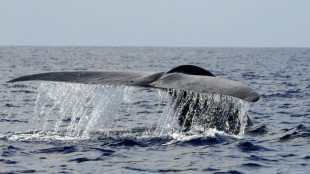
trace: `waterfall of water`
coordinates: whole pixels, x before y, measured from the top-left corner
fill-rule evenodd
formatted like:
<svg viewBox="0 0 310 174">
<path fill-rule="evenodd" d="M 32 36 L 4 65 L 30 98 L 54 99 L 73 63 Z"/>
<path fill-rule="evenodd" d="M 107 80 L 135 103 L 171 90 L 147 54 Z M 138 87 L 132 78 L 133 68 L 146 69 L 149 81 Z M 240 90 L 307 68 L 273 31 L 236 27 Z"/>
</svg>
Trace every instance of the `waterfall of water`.
<svg viewBox="0 0 310 174">
<path fill-rule="evenodd" d="M 172 89 L 167 91 L 158 90 L 158 94 L 154 93 L 154 89 L 141 89 L 134 87 L 110 85 L 97 85 L 75 84 L 55 82 L 42 82 L 38 88 L 38 94 L 35 109 L 35 115 L 31 122 L 34 129 L 43 132 L 52 132 L 60 136 L 79 137 L 89 137 L 91 132 L 101 130 L 107 132 L 113 128 L 117 130 L 135 128 L 141 125 L 149 128 L 144 131 L 151 131 L 155 136 L 166 135 L 170 135 L 175 132 L 196 133 L 204 132 L 206 129 L 213 128 L 231 134 L 242 134 L 246 126 L 248 118 L 246 114 L 249 107 L 249 103 L 233 97 L 213 94 L 203 94 L 186 91 Z M 144 90 L 148 95 L 141 96 Z M 169 97 L 171 102 L 165 103 Z M 147 97 L 147 101 L 141 98 Z M 156 128 L 150 129 L 155 126 Z"/>
<path fill-rule="evenodd" d="M 247 112 L 250 106 L 248 102 L 229 96 L 224 96 L 216 94 L 203 94 L 180 90 L 170 89 L 168 92 L 171 96 L 169 107 L 166 107 L 161 117 L 158 125 L 155 131 L 157 135 L 165 134 L 169 134 L 177 132 L 183 132 L 196 133 L 203 132 L 207 129 L 212 128 L 225 132 L 229 134 L 238 134 L 243 135 L 246 127 L 249 122 Z"/>
<path fill-rule="evenodd" d="M 38 90 L 38 95 L 35 110 L 35 117 L 32 119 L 36 129 L 42 129 L 42 131 L 48 131 L 52 130 L 67 136 L 76 136 L 87 137 L 90 131 L 102 128 L 109 128 L 113 125 L 113 121 L 118 117 L 117 112 L 121 104 L 125 102 L 134 87 L 118 86 L 111 85 L 107 86 L 93 85 L 60 83 L 46 82 L 42 82 Z"/>
</svg>

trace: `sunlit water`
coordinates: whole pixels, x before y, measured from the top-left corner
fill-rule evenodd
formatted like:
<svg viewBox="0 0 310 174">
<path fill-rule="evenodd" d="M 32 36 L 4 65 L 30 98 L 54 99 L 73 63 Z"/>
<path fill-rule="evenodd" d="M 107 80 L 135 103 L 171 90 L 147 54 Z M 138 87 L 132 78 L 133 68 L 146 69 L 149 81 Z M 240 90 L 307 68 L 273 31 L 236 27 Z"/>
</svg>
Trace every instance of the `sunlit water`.
<svg viewBox="0 0 310 174">
<path fill-rule="evenodd" d="M 201 173 L 308 173 L 310 156 L 310 69 L 310 49 L 304 48 L 159 48 L 115 48 L 93 47 L 0 47 L 1 74 L 0 146 L 0 173 L 126 173 Z M 193 64 L 206 68 L 217 76 L 245 83 L 260 93 L 261 97 L 260 101 L 253 104 L 228 96 L 192 93 L 187 91 L 184 99 L 183 91 L 175 90 L 169 91 L 125 86 L 72 84 L 56 82 L 26 82 L 7 85 L 6 81 L 22 75 L 44 72 L 66 70 L 119 70 L 166 71 L 180 64 Z M 188 107 L 188 111 L 183 118 L 192 122 L 190 129 L 179 119 L 184 107 Z M 236 122 L 227 121 L 234 112 Z M 248 116 L 253 122 L 253 126 L 248 127 Z"/>
</svg>

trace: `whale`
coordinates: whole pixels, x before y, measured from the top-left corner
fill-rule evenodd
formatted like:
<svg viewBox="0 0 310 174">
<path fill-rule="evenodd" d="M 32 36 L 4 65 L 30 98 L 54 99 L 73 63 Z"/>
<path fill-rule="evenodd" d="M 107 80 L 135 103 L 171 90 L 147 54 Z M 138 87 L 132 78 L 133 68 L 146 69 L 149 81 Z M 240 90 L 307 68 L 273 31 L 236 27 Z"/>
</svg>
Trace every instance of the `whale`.
<svg viewBox="0 0 310 174">
<path fill-rule="evenodd" d="M 175 89 L 199 93 L 216 94 L 235 97 L 245 101 L 254 103 L 259 100 L 260 96 L 256 91 L 242 83 L 222 78 L 217 77 L 209 71 L 194 65 L 180 65 L 166 72 L 150 72 L 128 71 L 72 71 L 50 72 L 29 75 L 18 77 L 7 82 L 10 83 L 25 81 L 50 81 L 72 83 L 92 84 L 115 85 L 119 85 L 143 87 L 163 89 L 164 90 Z"/>
</svg>

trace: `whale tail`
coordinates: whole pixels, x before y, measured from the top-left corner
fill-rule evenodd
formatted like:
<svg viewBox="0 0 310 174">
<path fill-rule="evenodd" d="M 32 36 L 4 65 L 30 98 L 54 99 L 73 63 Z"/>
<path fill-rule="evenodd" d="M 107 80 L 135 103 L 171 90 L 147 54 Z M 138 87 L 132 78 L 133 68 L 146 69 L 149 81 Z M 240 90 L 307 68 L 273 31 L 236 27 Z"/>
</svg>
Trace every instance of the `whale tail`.
<svg viewBox="0 0 310 174">
<path fill-rule="evenodd" d="M 9 81 L 9 83 L 24 81 L 52 81 L 72 83 L 95 84 L 101 84 L 105 85 L 110 84 L 119 85 L 136 86 L 162 89 L 168 92 L 175 104 L 173 107 L 174 111 L 177 115 L 177 120 L 182 132 L 187 132 L 192 129 L 193 125 L 204 125 L 205 127 L 212 128 L 231 134 L 238 134 L 242 123 L 239 117 L 241 113 L 238 104 L 237 98 L 250 102 L 255 102 L 259 100 L 259 94 L 252 89 L 240 83 L 229 80 L 216 77 L 211 72 L 199 67 L 191 65 L 182 65 L 172 69 L 167 72 L 160 72 L 154 73 L 146 72 L 124 71 L 80 71 L 50 72 L 23 76 Z M 227 103 L 215 99 L 213 94 L 219 94 Z M 248 121 L 247 125 L 250 125 L 251 121 L 247 115 L 246 117 Z"/>
<path fill-rule="evenodd" d="M 216 77 L 211 72 L 199 67 L 191 65 L 182 65 L 172 69 L 167 72 L 159 72 L 155 73 L 130 71 L 74 71 L 52 72 L 29 75 L 24 76 L 13 79 L 7 82 L 10 83 L 24 81 L 53 81 L 73 83 L 94 84 L 109 84 L 133 86 L 167 89 L 178 89 L 200 93 L 204 93 L 226 95 L 238 98 L 250 102 L 255 102 L 259 100 L 259 94 L 252 89 L 243 84 L 229 80 Z"/>
</svg>

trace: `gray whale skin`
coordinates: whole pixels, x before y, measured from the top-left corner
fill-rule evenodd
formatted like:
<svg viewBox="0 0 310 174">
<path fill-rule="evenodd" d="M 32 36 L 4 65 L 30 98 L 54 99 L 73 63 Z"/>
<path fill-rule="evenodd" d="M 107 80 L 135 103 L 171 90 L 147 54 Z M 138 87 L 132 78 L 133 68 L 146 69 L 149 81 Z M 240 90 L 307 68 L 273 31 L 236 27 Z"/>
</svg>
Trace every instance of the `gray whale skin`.
<svg viewBox="0 0 310 174">
<path fill-rule="evenodd" d="M 125 71 L 74 71 L 52 72 L 29 75 L 24 76 L 8 81 L 8 83 L 23 81 L 53 81 L 73 83 L 94 84 L 109 84 L 133 86 L 156 88 L 168 90 L 169 89 L 177 89 L 190 91 L 200 93 L 216 94 L 232 96 L 249 102 L 255 102 L 259 100 L 259 94 L 249 87 L 243 84 L 225 79 L 216 77 L 208 71 L 202 68 L 192 65 L 183 65 L 176 67 L 167 72 L 147 72 Z"/>
</svg>

